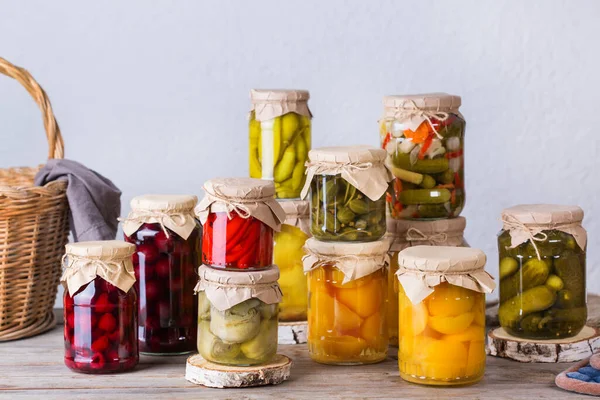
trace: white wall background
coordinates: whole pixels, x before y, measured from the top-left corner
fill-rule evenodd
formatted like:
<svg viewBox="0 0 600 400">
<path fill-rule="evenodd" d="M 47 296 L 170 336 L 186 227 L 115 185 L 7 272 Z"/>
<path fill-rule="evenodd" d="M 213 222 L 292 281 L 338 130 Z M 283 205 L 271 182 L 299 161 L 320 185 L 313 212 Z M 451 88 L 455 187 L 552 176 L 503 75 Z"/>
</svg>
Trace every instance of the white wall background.
<svg viewBox="0 0 600 400">
<path fill-rule="evenodd" d="M 201 194 L 201 183 L 214 176 L 244 176 L 247 172 L 247 127 L 248 93 L 251 88 L 289 87 L 310 89 L 313 114 L 313 146 L 367 143 L 378 145 L 377 120 L 382 110 L 382 95 L 444 91 L 461 95 L 467 124 L 466 166 L 468 241 L 488 253 L 488 271 L 497 274 L 496 232 L 500 229 L 499 216 L 503 208 L 520 203 L 540 202 L 578 204 L 586 211 L 584 224 L 588 231 L 588 290 L 600 292 L 599 158 L 600 52 L 600 1 L 488 1 L 466 0 L 442 1 L 318 1 L 147 1 L 0 1 L 0 56 L 28 69 L 49 93 L 65 139 L 67 157 L 83 162 L 113 180 L 123 191 L 123 215 L 132 196 L 151 192 Z M 25 91 L 11 79 L 0 77 L 0 167 L 43 163 L 47 151 L 39 113 Z"/>
</svg>

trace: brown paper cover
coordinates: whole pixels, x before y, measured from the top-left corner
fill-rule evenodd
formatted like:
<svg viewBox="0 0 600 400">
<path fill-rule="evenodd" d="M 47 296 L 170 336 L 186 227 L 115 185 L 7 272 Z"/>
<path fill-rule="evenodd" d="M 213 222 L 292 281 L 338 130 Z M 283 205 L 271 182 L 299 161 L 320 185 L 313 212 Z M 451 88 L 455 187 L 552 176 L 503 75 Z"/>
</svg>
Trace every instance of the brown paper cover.
<svg viewBox="0 0 600 400">
<path fill-rule="evenodd" d="M 398 252 L 408 247 L 421 245 L 438 246 L 463 246 L 465 242 L 464 239 L 464 230 L 466 226 L 466 219 L 463 217 L 455 217 L 457 218 L 428 221 L 387 219 L 387 232 L 386 236 L 391 242 L 390 252 Z"/>
<path fill-rule="evenodd" d="M 256 121 L 265 121 L 293 112 L 297 114 L 312 118 L 307 102 L 310 96 L 308 91 L 304 90 L 291 90 L 275 89 L 271 90 L 259 89 L 252 89 L 250 94 L 252 107 L 250 111 L 254 111 Z"/>
<path fill-rule="evenodd" d="M 415 131 L 421 123 L 434 118 L 442 121 L 448 118 L 449 113 L 460 115 L 458 110 L 461 104 L 461 97 L 444 93 L 430 93 L 428 94 L 402 95 L 397 95 L 385 96 L 383 101 L 384 107 L 384 112 L 383 119 L 390 121 L 396 121 L 402 123 L 405 129 L 409 129 Z"/>
<path fill-rule="evenodd" d="M 283 224 L 296 227 L 303 231 L 306 235 L 311 236 L 310 227 L 310 202 L 303 200 L 278 200 L 278 202 L 281 206 L 286 214 L 286 218 Z"/>
</svg>

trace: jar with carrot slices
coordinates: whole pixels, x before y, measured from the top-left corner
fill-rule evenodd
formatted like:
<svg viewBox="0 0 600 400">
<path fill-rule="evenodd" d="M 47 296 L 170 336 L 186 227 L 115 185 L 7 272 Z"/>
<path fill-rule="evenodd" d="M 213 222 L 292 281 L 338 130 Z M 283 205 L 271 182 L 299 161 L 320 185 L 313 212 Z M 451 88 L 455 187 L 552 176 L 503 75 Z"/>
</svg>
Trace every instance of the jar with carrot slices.
<svg viewBox="0 0 600 400">
<path fill-rule="evenodd" d="M 387 354 L 388 340 L 386 321 L 386 288 L 389 242 L 384 240 L 361 243 L 324 242 L 311 238 L 306 243 L 305 248 L 308 256 L 304 258 L 304 268 L 307 273 L 309 289 L 308 330 L 308 343 L 310 357 L 315 361 L 326 364 L 347 365 L 369 364 L 379 362 L 385 359 Z"/>
<path fill-rule="evenodd" d="M 307 180 L 301 195 L 304 199 L 310 191 L 311 213 L 311 234 L 319 240 L 328 241 L 361 242 L 376 241 L 385 235 L 386 225 L 385 194 L 392 176 L 384 163 L 387 154 L 384 150 L 368 146 L 346 146 L 342 147 L 329 147 L 310 150 L 307 174 Z"/>
<path fill-rule="evenodd" d="M 305 181 L 305 164 L 311 145 L 311 123 L 312 115 L 308 107 L 309 92 L 304 90 L 264 90 L 252 89 L 251 94 L 252 107 L 249 118 L 249 168 L 251 177 L 265 179 L 274 181 L 276 198 L 298 198 Z"/>
<path fill-rule="evenodd" d="M 205 196 L 196 208 L 196 212 L 203 226 L 202 259 L 204 264 L 212 267 L 236 270 L 249 270 L 264 269 L 270 267 L 273 262 L 273 233 L 280 231 L 281 225 L 285 218 L 285 212 L 274 198 L 275 190 L 274 184 L 270 181 L 250 178 L 218 178 L 207 181 L 204 185 Z"/>
<path fill-rule="evenodd" d="M 491 293 L 495 287 L 494 279 L 485 271 L 486 256 L 481 250 L 463 247 L 437 246 L 415 246 L 402 250 L 398 256 L 399 269 L 397 275 L 399 282 L 399 344 L 398 359 L 400 375 L 404 380 L 415 383 L 445 386 L 470 384 L 478 382 L 484 375 L 486 355 L 485 350 L 485 293 Z"/>
<path fill-rule="evenodd" d="M 451 219 L 428 221 L 394 220 L 387 219 L 387 232 L 386 236 L 391 242 L 389 253 L 391 261 L 388 274 L 387 309 L 387 319 L 390 343 L 391 346 L 398 346 L 398 317 L 399 313 L 398 304 L 399 283 L 395 275 L 398 270 L 398 253 L 407 248 L 421 245 L 436 246 L 470 247 L 463 236 L 466 225 L 466 220 L 463 216 Z"/>
<path fill-rule="evenodd" d="M 388 152 L 387 163 L 394 177 L 387 196 L 387 200 L 390 216 L 396 219 L 441 219 L 457 217 L 461 212 L 465 202 L 464 169 L 464 143 L 465 121 L 459 110 L 461 103 L 461 97 L 444 93 L 384 97 L 384 114 L 380 122 L 380 131 L 381 145 Z"/>
</svg>

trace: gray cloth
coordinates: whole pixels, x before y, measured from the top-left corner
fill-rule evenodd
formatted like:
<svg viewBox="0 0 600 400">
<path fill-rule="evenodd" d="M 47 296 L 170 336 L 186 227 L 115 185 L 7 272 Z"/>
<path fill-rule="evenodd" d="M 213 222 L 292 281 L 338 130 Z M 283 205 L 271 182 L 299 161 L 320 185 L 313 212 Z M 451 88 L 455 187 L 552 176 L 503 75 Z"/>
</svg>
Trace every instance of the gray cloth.
<svg viewBox="0 0 600 400">
<path fill-rule="evenodd" d="M 35 186 L 42 186 L 52 181 L 59 180 L 68 180 L 67 195 L 70 212 L 70 226 L 75 241 L 111 240 L 115 239 L 118 227 L 118 218 L 120 214 L 121 205 L 120 201 L 121 191 L 109 180 L 79 163 L 71 160 L 63 160 L 51 159 L 37 174 L 34 181 Z"/>
</svg>

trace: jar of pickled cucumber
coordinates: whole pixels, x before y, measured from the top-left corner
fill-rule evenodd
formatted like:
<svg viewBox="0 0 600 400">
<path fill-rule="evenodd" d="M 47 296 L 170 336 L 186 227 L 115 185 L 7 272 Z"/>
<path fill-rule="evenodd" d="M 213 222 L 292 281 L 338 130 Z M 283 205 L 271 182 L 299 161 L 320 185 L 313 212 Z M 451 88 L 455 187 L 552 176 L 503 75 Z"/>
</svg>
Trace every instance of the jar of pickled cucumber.
<svg viewBox="0 0 600 400">
<path fill-rule="evenodd" d="M 484 374 L 486 357 L 485 346 L 485 293 L 491 293 L 495 287 L 494 279 L 484 270 L 486 258 L 481 250 L 463 247 L 437 246 L 417 246 L 403 249 L 398 256 L 399 269 L 397 275 L 399 282 L 399 344 L 398 359 L 400 375 L 404 380 L 415 383 L 446 386 L 470 384 L 480 381 Z"/>
<path fill-rule="evenodd" d="M 310 150 L 306 184 L 302 192 L 302 198 L 305 198 L 310 190 L 311 213 L 311 233 L 316 239 L 324 241 L 366 242 L 379 240 L 386 232 L 385 206 L 385 193 L 392 176 L 385 165 L 386 151 L 368 146 L 347 146 L 345 147 L 329 147 Z"/>
<path fill-rule="evenodd" d="M 276 265 L 261 271 L 240 272 L 215 269 L 202 265 L 199 269 L 200 280 L 197 285 L 199 317 L 198 322 L 198 351 L 203 358 L 216 363 L 237 366 L 246 366 L 267 363 L 276 355 L 278 339 L 278 304 L 281 299 L 281 291 L 277 283 L 279 271 Z"/>
<path fill-rule="evenodd" d="M 390 345 L 398 347 L 398 301 L 399 285 L 395 275 L 398 270 L 398 253 L 406 248 L 420 245 L 435 246 L 469 247 L 463 235 L 467 220 L 463 217 L 456 218 L 432 221 L 416 221 L 387 219 L 387 237 L 391 242 L 389 253 L 390 257 L 390 267 L 388 271 L 387 308 L 387 317 Z"/>
<path fill-rule="evenodd" d="M 197 279 L 196 270 L 200 263 L 200 254 L 201 228 L 194 215 L 194 208 L 197 203 L 197 197 L 190 195 L 146 195 L 133 198 L 131 202 L 131 211 L 127 218 L 123 219 L 123 229 L 126 241 L 136 246 L 136 252 L 133 259 L 136 276 L 135 288 L 139 296 L 138 311 L 140 353 L 158 355 L 184 354 L 195 350 L 197 329 L 197 303 L 193 291 Z"/>
<path fill-rule="evenodd" d="M 277 198 L 298 198 L 305 181 L 305 164 L 308 152 L 311 147 L 311 123 L 312 115 L 308 107 L 309 92 L 302 90 L 262 90 L 252 89 L 251 94 L 252 107 L 249 118 L 249 169 L 251 178 L 260 178 L 274 181 Z"/>
<path fill-rule="evenodd" d="M 96 374 L 124 372 L 132 369 L 139 363 L 137 313 L 137 295 L 134 287 L 135 279 L 132 257 L 135 251 L 134 245 L 119 241 L 93 241 L 73 243 L 66 245 L 66 254 L 63 260 L 64 271 L 60 281 L 65 285 L 64 302 L 64 339 L 65 349 L 64 362 L 69 369 L 78 372 Z"/>
<path fill-rule="evenodd" d="M 236 270 L 255 270 L 269 268 L 273 262 L 273 231 L 278 232 L 285 217 L 285 212 L 274 198 L 275 190 L 273 182 L 264 180 L 248 178 L 218 178 L 207 181 L 204 185 L 205 196 L 195 210 L 203 226 L 202 259 L 204 264 L 217 268 Z"/>
<path fill-rule="evenodd" d="M 380 134 L 381 144 L 388 154 L 387 162 L 394 176 L 387 199 L 390 216 L 396 219 L 441 219 L 457 217 L 461 212 L 465 202 L 464 171 L 464 143 L 465 121 L 459 110 L 461 97 L 444 93 L 427 94 L 384 97 L 384 113 L 380 123 Z"/>
<path fill-rule="evenodd" d="M 280 200 L 279 203 L 286 213 L 286 218 L 281 227 L 281 231 L 274 234 L 274 262 L 279 268 L 280 272 L 279 285 L 284 295 L 279 305 L 279 320 L 283 322 L 306 321 L 307 317 L 307 305 L 308 299 L 307 280 L 303 270 L 302 258 L 305 254 L 303 248 L 306 241 L 310 236 L 309 219 L 309 201 L 295 200 Z"/>
<path fill-rule="evenodd" d="M 308 275 L 309 293 L 308 326 L 308 342 L 310 358 L 320 363 L 342 365 L 354 365 L 380 362 L 386 358 L 388 344 L 385 303 L 389 242 L 384 240 L 362 243 L 324 242 L 312 238 L 307 240 L 305 248 L 307 255 L 304 259 L 304 268 Z"/>
<path fill-rule="evenodd" d="M 572 206 L 539 204 L 535 205 L 521 205 L 502 210 L 503 228 L 498 235 L 500 291 L 499 321 L 501 325 L 509 334 L 524 338 L 546 339 L 565 338 L 577 335 L 585 325 L 587 319 L 586 296 L 586 253 L 587 233 L 581 225 L 584 214 L 580 207 Z"/>
</svg>

